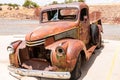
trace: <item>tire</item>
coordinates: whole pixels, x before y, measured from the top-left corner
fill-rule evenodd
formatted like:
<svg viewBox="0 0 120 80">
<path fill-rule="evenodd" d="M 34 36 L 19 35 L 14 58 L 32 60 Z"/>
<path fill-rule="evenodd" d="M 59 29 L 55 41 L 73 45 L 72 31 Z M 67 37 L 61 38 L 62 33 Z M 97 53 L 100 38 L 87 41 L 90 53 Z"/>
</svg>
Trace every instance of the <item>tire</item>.
<svg viewBox="0 0 120 80">
<path fill-rule="evenodd" d="M 100 49 L 102 45 L 102 38 L 100 33 L 99 37 L 99 41 L 97 45 L 96 49 Z"/>
<path fill-rule="evenodd" d="M 93 45 L 97 45 L 97 44 L 99 41 L 99 30 L 97 25 L 95 24 L 91 24 L 90 29 L 91 37 L 91 41 Z"/>
<path fill-rule="evenodd" d="M 71 73 L 71 77 L 70 80 L 77 80 L 81 75 L 81 54 L 79 54 L 75 67 Z"/>
</svg>

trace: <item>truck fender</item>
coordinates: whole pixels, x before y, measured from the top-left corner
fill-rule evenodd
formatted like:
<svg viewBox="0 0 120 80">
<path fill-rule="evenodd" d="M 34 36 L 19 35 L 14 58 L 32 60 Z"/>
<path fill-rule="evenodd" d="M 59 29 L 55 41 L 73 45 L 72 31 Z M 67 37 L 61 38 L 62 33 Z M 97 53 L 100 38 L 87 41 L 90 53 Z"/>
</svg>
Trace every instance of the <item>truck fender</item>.
<svg viewBox="0 0 120 80">
<path fill-rule="evenodd" d="M 22 40 L 19 40 L 15 41 L 11 43 L 9 43 L 11 44 L 7 46 L 7 51 L 8 49 L 8 48 L 12 47 L 14 49 L 14 53 L 16 51 L 17 47 L 21 44 Z"/>
<path fill-rule="evenodd" d="M 10 57 L 12 58 L 12 62 L 14 66 L 19 67 L 19 63 L 17 62 L 21 62 L 19 60 L 19 49 L 21 48 L 25 48 L 25 41 L 19 40 L 15 41 L 11 43 L 12 48 L 13 46 L 14 52 L 10 54 L 13 55 Z M 7 50 L 9 47 L 8 45 Z M 13 58 L 12 56 L 14 56 Z"/>
<path fill-rule="evenodd" d="M 99 29 L 99 33 L 103 33 L 103 31 L 102 22 L 100 18 L 97 22 L 97 25 Z"/>
<path fill-rule="evenodd" d="M 86 52 L 86 48 L 83 42 L 79 40 L 73 39 L 63 39 L 65 40 L 60 40 L 46 47 L 46 48 L 51 50 L 51 61 L 53 66 L 56 66 L 60 68 L 63 68 L 64 70 L 71 71 L 73 70 L 77 61 L 77 59 L 81 51 L 82 51 Z"/>
</svg>

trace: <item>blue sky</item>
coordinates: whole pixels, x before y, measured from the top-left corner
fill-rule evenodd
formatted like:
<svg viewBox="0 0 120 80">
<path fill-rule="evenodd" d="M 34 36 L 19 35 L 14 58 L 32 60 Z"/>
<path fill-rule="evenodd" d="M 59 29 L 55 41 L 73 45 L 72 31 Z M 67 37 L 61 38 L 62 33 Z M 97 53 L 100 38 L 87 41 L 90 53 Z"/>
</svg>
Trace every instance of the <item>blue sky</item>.
<svg viewBox="0 0 120 80">
<path fill-rule="evenodd" d="M 119 2 L 120 4 L 120 0 L 86 0 L 86 3 L 91 4 L 99 4 L 103 3 L 101 4 L 106 3 L 111 3 L 115 2 L 118 3 Z M 32 1 L 37 3 L 41 6 L 48 4 L 54 1 L 58 1 L 60 3 L 65 1 L 63 0 L 32 0 Z M 23 4 L 25 0 L 0 0 L 0 3 L 16 3 L 20 5 L 22 5 Z"/>
</svg>

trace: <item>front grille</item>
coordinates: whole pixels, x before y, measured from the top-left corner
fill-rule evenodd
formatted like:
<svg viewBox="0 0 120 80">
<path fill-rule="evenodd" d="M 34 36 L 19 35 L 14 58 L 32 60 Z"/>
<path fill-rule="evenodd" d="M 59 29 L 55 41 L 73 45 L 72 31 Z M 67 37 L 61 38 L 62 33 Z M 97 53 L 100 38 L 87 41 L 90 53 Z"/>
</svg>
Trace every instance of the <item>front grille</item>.
<svg viewBox="0 0 120 80">
<path fill-rule="evenodd" d="M 31 41 L 26 41 L 26 45 L 29 46 L 35 46 L 40 45 L 45 43 L 45 39 L 41 39 L 43 40 Z"/>
</svg>

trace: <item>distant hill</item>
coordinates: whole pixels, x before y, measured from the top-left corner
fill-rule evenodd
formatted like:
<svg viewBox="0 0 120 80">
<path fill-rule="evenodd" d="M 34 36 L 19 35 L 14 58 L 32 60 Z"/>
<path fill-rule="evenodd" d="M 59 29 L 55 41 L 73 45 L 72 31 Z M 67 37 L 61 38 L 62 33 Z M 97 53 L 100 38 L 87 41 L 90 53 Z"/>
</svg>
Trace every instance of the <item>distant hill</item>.
<svg viewBox="0 0 120 80">
<path fill-rule="evenodd" d="M 97 19 L 102 19 L 102 22 L 105 23 L 118 24 L 120 24 L 120 4 L 109 4 L 111 5 L 107 4 L 102 4 L 104 5 L 89 5 L 90 13 L 90 20 L 93 21 Z"/>
</svg>

